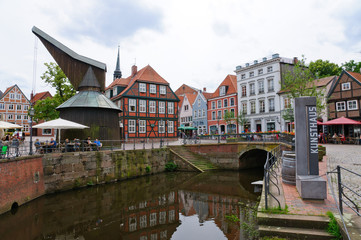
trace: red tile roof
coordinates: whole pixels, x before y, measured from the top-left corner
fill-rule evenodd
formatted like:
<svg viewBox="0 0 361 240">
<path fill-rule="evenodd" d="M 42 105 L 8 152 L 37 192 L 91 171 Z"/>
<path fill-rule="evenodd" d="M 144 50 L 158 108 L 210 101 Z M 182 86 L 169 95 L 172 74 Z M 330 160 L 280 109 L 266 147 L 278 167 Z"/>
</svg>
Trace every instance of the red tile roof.
<svg viewBox="0 0 361 240">
<path fill-rule="evenodd" d="M 226 95 L 228 95 L 232 94 L 237 93 L 237 79 L 236 75 L 234 75 L 228 74 L 226 77 L 219 86 L 214 93 L 213 93 L 211 98 L 219 97 L 219 90 L 221 86 L 228 86 L 228 91 L 227 89 Z"/>
<path fill-rule="evenodd" d="M 197 94 L 193 94 L 189 93 L 190 94 L 185 94 L 185 95 L 187 98 L 191 106 L 192 106 L 197 96 Z"/>
<path fill-rule="evenodd" d="M 179 100 L 180 100 L 178 105 L 179 107 L 179 109 L 182 105 L 184 98 L 184 96 L 178 96 Z"/>
<path fill-rule="evenodd" d="M 9 87 L 5 90 L 5 91 L 2 96 L 4 96 L 14 87 L 16 86 L 14 85 Z"/>
<path fill-rule="evenodd" d="M 113 88 L 115 86 L 120 85 L 127 86 L 129 83 L 131 79 L 131 77 L 127 77 L 129 78 L 119 78 L 114 80 L 105 90 L 107 90 Z"/>
<path fill-rule="evenodd" d="M 198 89 L 195 88 L 187 85 L 186 84 L 182 84 L 175 92 L 176 95 L 178 96 L 191 93 L 197 93 Z"/>
<path fill-rule="evenodd" d="M 361 74 L 356 72 L 346 72 L 348 73 L 358 81 L 361 83 Z"/>
<path fill-rule="evenodd" d="M 39 100 L 43 100 L 47 98 L 48 97 L 52 98 L 52 96 L 49 91 L 45 91 L 45 92 L 38 93 L 34 95 L 32 99 L 31 100 L 30 99 L 31 103 L 35 103 Z"/>
<path fill-rule="evenodd" d="M 213 93 L 204 92 L 202 93 L 206 99 L 208 99 L 212 97 Z"/>
</svg>

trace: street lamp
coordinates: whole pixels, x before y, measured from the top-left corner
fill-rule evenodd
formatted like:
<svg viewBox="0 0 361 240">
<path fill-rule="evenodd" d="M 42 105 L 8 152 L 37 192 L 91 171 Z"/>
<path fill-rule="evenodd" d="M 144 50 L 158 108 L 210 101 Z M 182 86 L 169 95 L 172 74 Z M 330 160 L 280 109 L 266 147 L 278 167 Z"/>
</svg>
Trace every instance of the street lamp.
<svg viewBox="0 0 361 240">
<path fill-rule="evenodd" d="M 29 155 L 32 155 L 33 153 L 32 144 L 33 146 L 32 137 L 32 131 L 33 117 L 35 113 L 35 111 L 33 107 L 32 105 L 29 111 L 30 119 L 30 150 Z"/>
</svg>

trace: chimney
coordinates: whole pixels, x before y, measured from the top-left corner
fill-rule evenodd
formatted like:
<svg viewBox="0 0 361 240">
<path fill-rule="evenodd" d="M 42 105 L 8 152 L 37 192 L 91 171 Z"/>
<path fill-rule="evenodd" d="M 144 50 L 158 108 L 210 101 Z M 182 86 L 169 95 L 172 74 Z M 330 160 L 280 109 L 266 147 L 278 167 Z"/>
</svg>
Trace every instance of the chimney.
<svg viewBox="0 0 361 240">
<path fill-rule="evenodd" d="M 206 92 L 206 87 L 204 87 L 203 90 L 203 92 Z"/>
<path fill-rule="evenodd" d="M 293 63 L 296 64 L 298 63 L 298 58 L 296 57 L 293 58 Z"/>
<path fill-rule="evenodd" d="M 33 99 L 34 95 L 33 96 L 33 92 L 32 90 L 30 97 L 30 102 L 33 103 Z"/>
<path fill-rule="evenodd" d="M 133 65 L 131 69 L 131 73 L 132 71 L 131 76 L 133 77 L 137 72 L 137 66 L 135 65 Z"/>
</svg>

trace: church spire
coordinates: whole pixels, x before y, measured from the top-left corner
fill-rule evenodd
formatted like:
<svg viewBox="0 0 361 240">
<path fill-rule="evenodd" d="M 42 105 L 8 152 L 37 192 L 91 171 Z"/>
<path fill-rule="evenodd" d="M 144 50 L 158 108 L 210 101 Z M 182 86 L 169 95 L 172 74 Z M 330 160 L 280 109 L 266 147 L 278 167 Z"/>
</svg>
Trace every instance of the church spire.
<svg viewBox="0 0 361 240">
<path fill-rule="evenodd" d="M 117 59 L 116 68 L 113 75 L 113 80 L 118 79 L 116 78 L 121 78 L 122 76 L 122 74 L 120 68 L 120 62 L 119 57 L 120 59 L 119 55 L 120 57 L 119 50 L 120 46 L 118 46 L 118 54 Z"/>
</svg>

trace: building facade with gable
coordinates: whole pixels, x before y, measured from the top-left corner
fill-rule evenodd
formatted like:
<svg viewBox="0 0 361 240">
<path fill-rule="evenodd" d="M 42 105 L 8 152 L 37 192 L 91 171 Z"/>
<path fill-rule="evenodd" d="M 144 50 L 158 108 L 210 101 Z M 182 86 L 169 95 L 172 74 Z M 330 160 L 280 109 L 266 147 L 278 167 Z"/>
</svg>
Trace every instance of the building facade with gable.
<svg viewBox="0 0 361 240">
<path fill-rule="evenodd" d="M 276 130 L 285 130 L 281 128 L 281 112 L 279 95 L 277 94 L 281 89 L 282 74 L 283 74 L 293 67 L 294 64 L 297 59 L 291 59 L 280 57 L 279 54 L 274 54 L 269 58 L 265 57 L 261 60 L 254 60 L 253 64 L 247 63 L 243 66 L 237 66 L 235 71 L 237 75 L 238 99 L 238 111 L 246 116 L 247 122 L 244 126 L 240 126 L 239 132 L 245 131 L 260 132 Z"/>
<path fill-rule="evenodd" d="M 207 115 L 208 103 L 208 99 L 212 94 L 206 92 L 206 88 L 204 88 L 203 91 L 199 90 L 192 107 L 193 111 L 193 116 L 192 114 L 193 122 L 193 126 L 197 128 L 197 134 L 200 135 L 208 134 L 208 124 Z"/>
<path fill-rule="evenodd" d="M 224 134 L 237 133 L 237 124 L 235 120 L 234 123 L 227 123 L 224 118 L 225 113 L 228 111 L 233 112 L 235 117 L 239 116 L 238 115 L 237 98 L 237 79 L 235 75 L 227 75 L 226 77 L 218 87 L 214 93 L 210 96 L 207 102 L 208 109 L 207 107 L 208 130 L 209 134 Z"/>
<path fill-rule="evenodd" d="M 185 127 L 194 127 L 193 124 L 193 104 L 197 96 L 195 93 L 186 93 L 188 94 L 184 94 L 182 104 L 180 108 L 179 114 L 180 122 L 180 126 Z"/>
<path fill-rule="evenodd" d="M 0 120 L 16 124 L 23 126 L 23 131 L 26 135 L 30 134 L 29 124 L 29 120 L 28 111 L 30 107 L 30 102 L 28 99 L 18 86 L 15 84 L 14 86 L 8 87 L 0 97 Z"/>
<path fill-rule="evenodd" d="M 138 71 L 136 66 L 134 65 L 130 76 L 126 78 L 119 78 L 119 71 L 115 73 L 113 82 L 106 88 L 105 92 L 106 96 L 112 100 L 116 105 L 120 107 L 122 111 L 119 118 L 121 131 L 121 135 L 123 139 L 137 139 L 160 138 L 177 138 L 178 116 L 178 104 L 179 100 L 170 87 L 168 82 L 164 79 L 149 65 Z"/>
<path fill-rule="evenodd" d="M 52 96 L 50 92 L 49 91 L 45 91 L 45 92 L 36 93 L 35 95 L 32 93 L 31 92 L 30 101 L 32 106 L 36 106 L 34 105 L 39 101 L 44 100 L 47 98 L 52 98 Z M 39 136 L 54 137 L 55 133 L 54 129 L 44 129 L 32 128 L 33 136 Z M 43 120 L 38 122 L 37 123 L 37 124 L 42 123 L 45 121 Z M 35 123 L 34 124 L 35 126 Z"/>
</svg>

